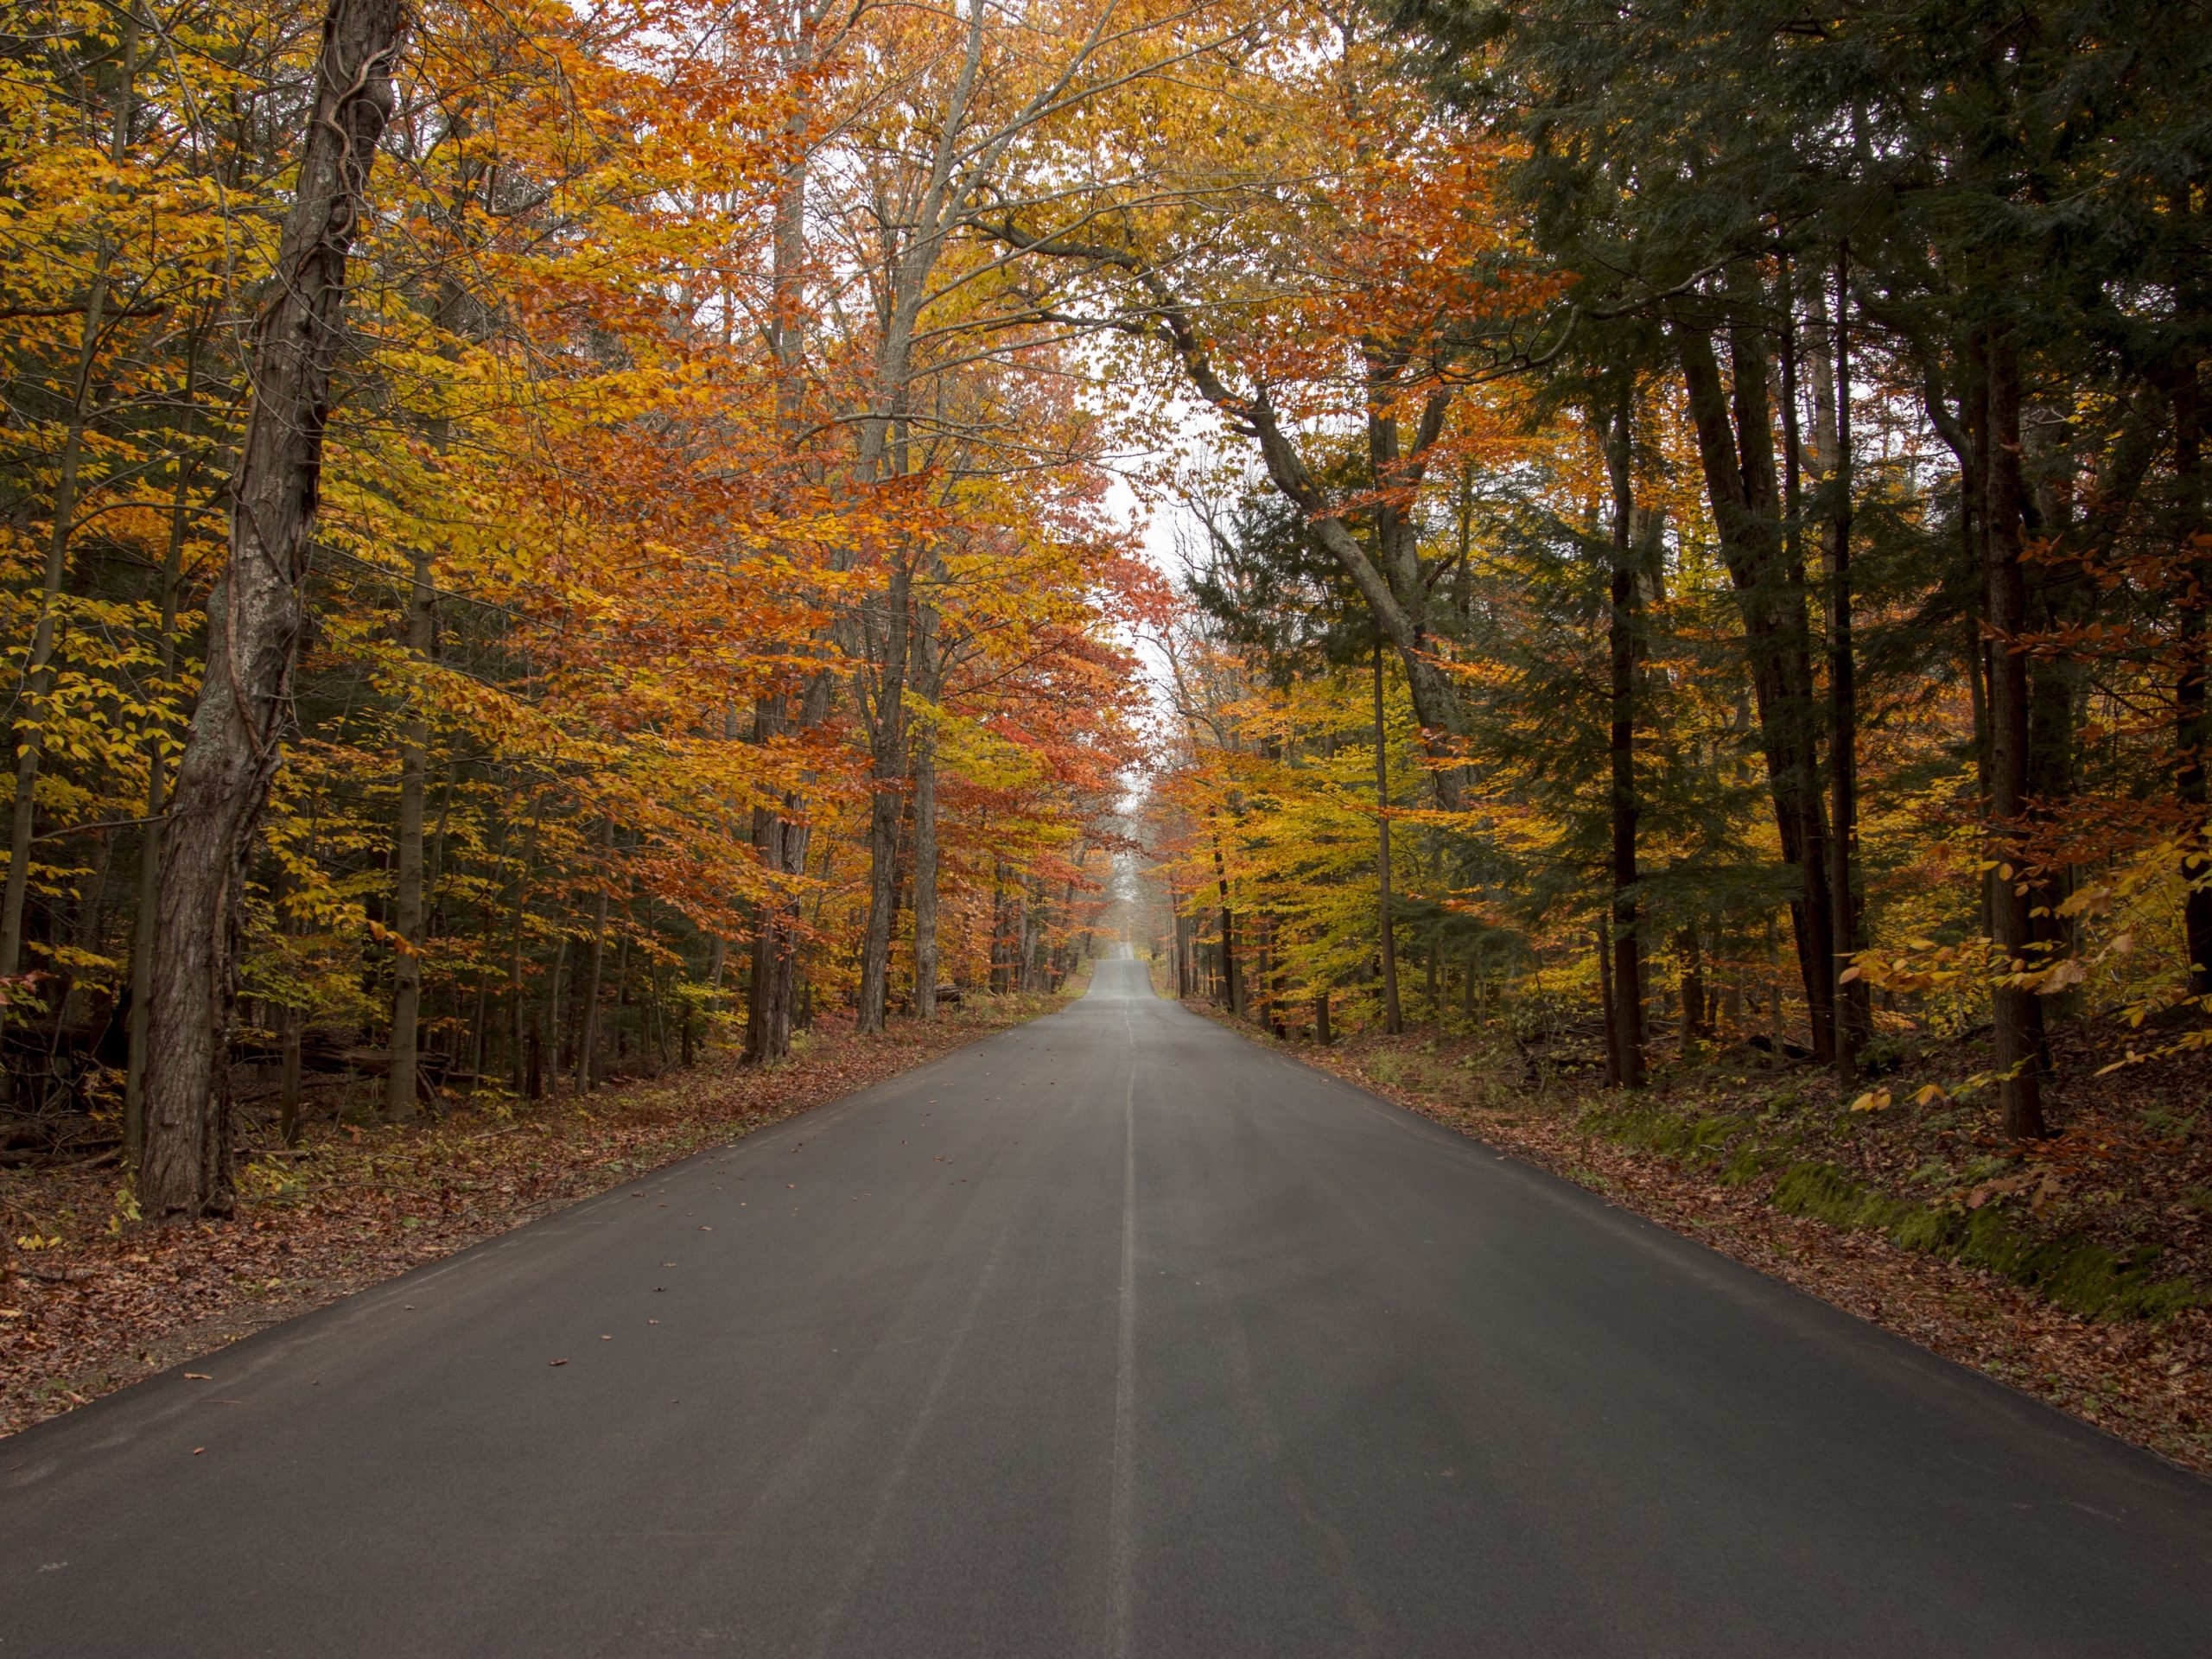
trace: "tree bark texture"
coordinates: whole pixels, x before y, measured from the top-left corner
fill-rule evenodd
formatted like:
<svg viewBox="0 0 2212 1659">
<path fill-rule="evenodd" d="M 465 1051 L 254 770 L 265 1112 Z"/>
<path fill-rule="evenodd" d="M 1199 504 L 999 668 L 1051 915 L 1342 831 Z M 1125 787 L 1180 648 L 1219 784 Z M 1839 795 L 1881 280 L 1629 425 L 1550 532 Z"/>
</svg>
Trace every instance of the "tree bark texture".
<svg viewBox="0 0 2212 1659">
<path fill-rule="evenodd" d="M 1392 914 L 1390 806 L 1382 648 L 1378 641 L 1373 660 L 1376 777 L 1377 797 L 1377 857 L 1379 950 L 1384 1030 L 1389 1034 L 1400 1034 L 1403 1025 L 1397 974 L 1394 921 Z"/>
<path fill-rule="evenodd" d="M 907 768 L 907 747 L 904 703 L 908 670 L 912 568 L 904 556 L 893 559 L 885 598 L 883 659 L 874 685 L 871 798 L 868 826 L 869 899 L 862 945 L 855 1030 L 860 1035 L 880 1032 L 885 1025 L 889 959 L 895 912 L 898 842 Z"/>
<path fill-rule="evenodd" d="M 938 859 L 935 726 L 925 718 L 913 734 L 912 760 L 914 976 L 913 1007 L 917 1020 L 934 1019 L 938 966 Z M 915 645 L 917 690 L 933 702 L 938 690 L 935 656 L 929 615 L 925 611 L 917 617 Z"/>
<path fill-rule="evenodd" d="M 1625 394 L 1613 420 L 1608 458 L 1613 515 L 1609 591 L 1610 738 L 1611 893 L 1610 925 L 1612 1019 L 1608 1022 L 1616 1075 L 1620 1086 L 1633 1089 L 1644 1085 L 1645 1029 L 1640 925 L 1637 900 L 1639 799 L 1635 778 L 1634 738 L 1638 581 L 1630 404 Z"/>
<path fill-rule="evenodd" d="M 365 203 L 378 141 L 394 105 L 391 78 L 408 18 L 401 0 L 334 0 L 324 22 L 296 195 L 282 229 L 271 292 L 255 324 L 251 407 L 232 490 L 229 562 L 210 599 L 207 669 L 178 769 L 164 840 L 149 1029 L 145 1136 L 139 1201 L 150 1217 L 227 1211 L 232 1206 L 227 1065 L 239 908 L 260 821 L 289 717 L 292 673 L 305 616 L 303 590 L 317 510 L 323 438 L 341 331 L 346 259 Z"/>
<path fill-rule="evenodd" d="M 422 950 L 424 944 L 424 825 L 428 772 L 429 727 L 419 708 L 410 708 L 402 723 L 398 812 L 395 839 L 394 980 L 385 1115 L 396 1121 L 414 1116 L 417 1104 L 418 1031 L 423 980 Z M 428 663 L 433 652 L 435 627 L 431 564 L 428 552 L 414 551 L 407 608 L 407 644 L 418 662 Z"/>
<path fill-rule="evenodd" d="M 1231 1014 L 1240 1016 L 1244 1013 L 1246 1003 L 1243 974 L 1238 963 L 1236 920 L 1225 867 L 1225 861 L 1217 836 L 1213 838 L 1212 849 L 1217 881 L 1223 981 L 1222 993 Z"/>
<path fill-rule="evenodd" d="M 141 833 L 132 925 L 124 1135 L 125 1167 L 134 1172 L 139 1167 L 143 1145 L 144 1093 L 156 920 L 159 907 L 162 823 L 168 799 L 168 762 L 157 734 L 147 741 L 146 823 Z M 177 652 L 177 606 L 189 518 L 188 470 L 180 460 L 171 504 L 171 516 L 159 593 L 162 624 L 156 649 L 158 684 L 168 687 L 175 677 Z M 188 406 L 196 389 L 197 338 L 187 352 L 186 399 Z"/>
<path fill-rule="evenodd" d="M 2020 403 L 2017 364 L 2010 342 L 1984 335 L 1978 340 L 1980 372 L 1975 400 L 1975 443 L 1985 486 L 1983 562 L 1988 625 L 1991 631 L 1989 855 L 1999 866 L 1992 899 L 1993 930 L 2007 975 L 2026 968 L 2034 936 L 2031 910 L 2032 886 L 2017 839 L 2025 826 L 2028 801 L 2030 709 L 2027 663 L 2019 641 L 2025 626 L 2026 587 L 2022 568 L 2024 491 L 2018 450 Z M 1992 988 L 1993 1020 L 2005 1132 L 2016 1141 L 2040 1139 L 2047 1133 L 2042 1102 L 2043 1010 L 2036 993 L 2001 980 Z"/>
<path fill-rule="evenodd" d="M 1783 858 L 1799 873 L 1800 892 L 1790 906 L 1800 979 L 1806 993 L 1815 1052 L 1823 1061 L 1833 1059 L 1833 943 L 1827 861 L 1827 820 L 1818 783 L 1811 646 L 1802 574 L 1791 567 L 1782 547 L 1765 357 L 1749 327 L 1737 329 L 1732 340 L 1733 397 L 1721 378 L 1710 332 L 1702 326 L 1678 321 L 1673 327 L 1708 496 L 1738 606 Z"/>
<path fill-rule="evenodd" d="M 2212 720 L 2208 720 L 2207 677 L 2208 607 L 2212 607 L 2212 543 L 2207 543 L 2202 481 L 2202 419 L 2199 365 L 2193 354 L 2185 356 L 2177 368 L 2171 396 L 2175 435 L 2175 471 L 2177 493 L 2177 533 L 2184 587 L 2177 617 L 2180 659 L 2177 678 L 2177 797 L 2183 814 L 2182 841 L 2190 855 L 2202 857 L 2208 849 L 2208 741 L 2212 741 Z M 2192 995 L 2212 995 L 2212 868 L 2184 861 L 2184 875 L 2191 883 L 2184 899 L 2184 930 Z"/>
<path fill-rule="evenodd" d="M 1828 651 L 1830 823 L 1828 891 L 1831 916 L 1834 1060 L 1840 1077 L 1848 1084 L 1855 1078 L 1859 1055 L 1871 1031 L 1871 1009 L 1864 981 L 1841 979 L 1860 947 L 1860 899 L 1857 885 L 1858 814 L 1856 667 L 1852 580 L 1853 449 L 1847 258 L 1839 255 L 1834 336 L 1834 452 L 1828 458 L 1828 485 L 1834 495 L 1828 542 Z"/>
<path fill-rule="evenodd" d="M 601 884 L 594 902 L 594 927 L 588 972 L 581 1011 L 581 1020 L 575 1067 L 573 1093 L 580 1097 L 595 1087 L 598 1074 L 599 1017 L 602 993 L 605 950 L 612 898 L 606 884 L 612 875 L 602 870 Z M 608 820 L 602 833 L 601 849 L 611 855 L 614 839 L 613 822 Z"/>
</svg>

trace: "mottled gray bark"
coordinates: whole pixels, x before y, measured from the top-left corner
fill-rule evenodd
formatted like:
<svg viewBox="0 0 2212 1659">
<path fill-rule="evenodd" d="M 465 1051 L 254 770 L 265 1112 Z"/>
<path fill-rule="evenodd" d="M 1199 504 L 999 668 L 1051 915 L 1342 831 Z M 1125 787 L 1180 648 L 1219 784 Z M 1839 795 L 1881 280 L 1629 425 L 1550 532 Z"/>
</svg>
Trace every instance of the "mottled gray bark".
<svg viewBox="0 0 2212 1659">
<path fill-rule="evenodd" d="M 401 0 L 333 0 L 323 29 L 295 200 L 282 228 L 271 291 L 255 323 L 251 406 L 232 492 L 229 562 L 210 599 L 207 671 L 180 763 L 164 839 L 149 1019 L 145 1139 L 139 1198 L 149 1216 L 226 1212 L 231 1207 L 227 1059 L 240 899 L 291 709 L 291 681 L 304 614 L 303 588 L 315 522 L 330 385 L 340 343 L 346 260 L 364 204 L 378 142 L 395 103 L 391 79 L 407 19 Z"/>
</svg>

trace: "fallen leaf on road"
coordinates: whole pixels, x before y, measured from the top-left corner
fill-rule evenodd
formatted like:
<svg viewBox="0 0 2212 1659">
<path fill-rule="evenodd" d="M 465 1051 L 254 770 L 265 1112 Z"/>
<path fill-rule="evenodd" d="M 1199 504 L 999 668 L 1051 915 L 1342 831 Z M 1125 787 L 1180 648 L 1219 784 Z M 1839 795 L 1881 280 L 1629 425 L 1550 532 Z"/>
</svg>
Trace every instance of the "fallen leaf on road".
<svg viewBox="0 0 2212 1659">
<path fill-rule="evenodd" d="M 188 1372 L 182 1373 L 185 1380 L 213 1380 L 209 1374 Z"/>
<path fill-rule="evenodd" d="M 567 1365 L 569 1362 L 566 1357 L 556 1358 L 549 1361 L 549 1365 L 556 1367 Z"/>
<path fill-rule="evenodd" d="M 193 1449 L 191 1455 L 197 1456 L 202 1454 L 206 1449 L 203 1446 Z"/>
</svg>

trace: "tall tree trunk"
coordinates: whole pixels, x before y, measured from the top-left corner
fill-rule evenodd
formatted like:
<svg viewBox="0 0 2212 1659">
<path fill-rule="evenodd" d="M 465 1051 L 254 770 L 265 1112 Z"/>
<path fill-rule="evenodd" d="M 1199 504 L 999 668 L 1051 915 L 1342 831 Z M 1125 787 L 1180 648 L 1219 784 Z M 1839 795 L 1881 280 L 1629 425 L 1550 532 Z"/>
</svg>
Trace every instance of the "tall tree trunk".
<svg viewBox="0 0 2212 1659">
<path fill-rule="evenodd" d="M 912 759 L 914 976 L 913 1005 L 916 1019 L 925 1021 L 934 1019 L 938 966 L 938 856 L 935 723 L 926 717 L 914 734 Z M 938 689 L 931 620 L 926 610 L 918 618 L 916 637 L 916 680 L 918 690 L 933 701 Z"/>
<path fill-rule="evenodd" d="M 1977 341 L 1980 359 L 1974 436 L 1986 487 L 1984 565 L 1987 613 L 1992 633 L 1990 856 L 1999 866 L 1993 899 L 1994 931 L 2007 976 L 1992 988 L 1993 1018 L 2005 1131 L 2016 1142 L 2040 1139 L 2047 1133 L 2042 1100 L 2043 1011 L 2036 994 L 2008 982 L 2010 975 L 2027 969 L 2032 940 L 2031 882 L 2018 839 L 2027 827 L 2030 710 L 2027 664 L 2018 640 L 2025 626 L 2026 588 L 2022 568 L 2024 485 L 2019 461 L 2020 390 L 2013 347 L 2006 339 L 1985 334 Z"/>
<path fill-rule="evenodd" d="M 791 798 L 785 794 L 785 811 L 755 809 L 754 841 L 761 866 L 771 880 L 770 892 L 761 899 L 753 944 L 743 1056 L 747 1065 L 765 1065 L 781 1060 L 789 1053 L 791 957 L 796 948 L 797 899 L 778 890 L 777 878 L 795 874 L 791 854 L 796 827 L 788 813 Z M 756 702 L 754 722 L 755 741 L 766 744 L 781 731 L 786 704 L 783 692 L 774 692 Z"/>
<path fill-rule="evenodd" d="M 785 791 L 779 810 L 756 810 L 753 838 L 770 888 L 760 905 L 751 948 L 742 1064 L 768 1065 L 787 1058 L 792 1027 L 800 918 L 798 899 L 779 880 L 804 874 L 810 834 L 799 819 L 800 798 L 795 791 Z M 772 248 L 774 311 L 769 331 L 776 363 L 776 415 L 791 468 L 802 471 L 801 446 L 804 428 L 806 211 L 811 153 L 808 140 L 816 114 L 806 95 L 793 99 L 786 112 L 785 134 L 792 157 L 777 194 Z M 778 43 L 789 85 L 810 95 L 820 8 L 810 0 L 801 0 L 790 15 L 789 31 Z M 765 745 L 791 728 L 791 697 L 777 688 L 755 702 L 754 740 Z M 814 724 L 814 709 L 828 708 L 827 675 L 816 672 L 800 695 L 796 726 L 802 731 Z"/>
<path fill-rule="evenodd" d="M 145 749 L 147 766 L 146 819 L 140 839 L 133 918 L 124 1110 L 124 1154 L 126 1169 L 137 1171 L 143 1141 L 144 1090 L 156 918 L 158 911 L 162 822 L 167 801 L 168 772 L 162 733 L 150 734 Z M 177 651 L 177 607 L 188 524 L 189 468 L 180 451 L 159 592 L 161 622 L 156 646 L 157 686 L 167 690 L 175 682 Z M 186 438 L 192 433 L 199 339 L 196 329 L 187 342 L 184 399 L 187 410 Z"/>
<path fill-rule="evenodd" d="M 1384 1030 L 1389 1034 L 1400 1034 L 1403 1025 L 1398 982 L 1394 922 L 1392 912 L 1390 807 L 1382 648 L 1378 640 L 1373 659 L 1376 783 L 1377 796 L 1377 857 L 1379 949 Z"/>
<path fill-rule="evenodd" d="M 1852 571 L 1854 473 L 1849 320 L 1848 248 L 1838 254 L 1836 309 L 1834 321 L 1834 444 L 1827 481 L 1834 495 L 1828 546 L 1829 753 L 1830 817 L 1828 893 L 1831 909 L 1833 1005 L 1835 1015 L 1834 1058 L 1839 1077 L 1847 1084 L 1855 1079 L 1859 1056 L 1871 1029 L 1871 1012 L 1864 981 L 1841 979 L 1859 948 L 1859 899 L 1857 886 L 1857 705 Z"/>
<path fill-rule="evenodd" d="M 417 1109 L 418 1028 L 423 982 L 422 950 L 424 945 L 424 830 L 429 730 L 417 696 L 413 696 L 401 730 L 401 770 L 395 846 L 395 957 L 385 1116 L 395 1122 L 412 1116 Z M 418 664 L 428 664 L 434 651 L 433 574 L 429 553 L 419 548 L 412 553 L 406 628 L 407 646 Z"/>
<path fill-rule="evenodd" d="M 323 29 L 295 200 L 282 227 L 271 294 L 256 321 L 251 403 L 232 497 L 230 560 L 209 601 L 208 664 L 178 770 L 163 849 L 149 1025 L 141 1204 L 149 1216 L 227 1212 L 232 1203 L 229 1148 L 227 1055 L 239 909 L 262 810 L 281 760 L 316 509 L 330 383 L 340 342 L 346 257 L 363 211 L 377 143 L 393 105 L 391 78 L 407 17 L 402 0 L 333 0 Z"/>
<path fill-rule="evenodd" d="M 508 1071 L 510 1090 L 518 1098 L 526 1096 L 527 999 L 524 946 L 531 887 L 538 835 L 538 816 L 534 804 L 531 823 L 517 868 L 510 948 L 508 1002 Z"/>
<path fill-rule="evenodd" d="M 2207 854 L 2209 742 L 2212 742 L 2212 720 L 2207 720 L 2207 607 L 2212 607 L 2212 541 L 2208 541 L 2202 477 L 2202 422 L 2199 363 L 2189 353 L 2177 366 L 2171 396 L 2175 436 L 2175 472 L 2177 497 L 2177 531 L 2183 598 L 2177 612 L 2180 661 L 2177 681 L 2177 797 L 2183 812 L 2182 837 L 2189 855 L 2183 868 L 2190 887 L 2184 899 L 2184 932 L 2192 995 L 2212 996 L 2212 868 L 2198 861 Z"/>
<path fill-rule="evenodd" d="M 1602 919 L 1594 931 L 1593 939 L 1596 953 L 1600 1000 L 1601 1021 L 1608 1039 L 1605 1047 L 1605 1086 L 1609 1089 L 1622 1087 L 1620 1046 L 1618 1040 L 1619 1021 L 1616 1004 L 1614 977 L 1608 925 Z"/>
<path fill-rule="evenodd" d="M 800 976 L 798 971 L 802 919 L 797 893 L 772 890 L 761 904 L 753 944 L 742 1062 L 749 1065 L 774 1064 L 788 1057 Z M 801 819 L 802 797 L 798 791 L 785 791 L 779 809 L 756 811 L 753 833 L 763 868 L 772 876 L 804 877 L 810 855 L 810 826 Z M 755 709 L 755 741 L 766 743 L 788 728 L 804 732 L 819 725 L 829 712 L 832 686 L 827 671 L 811 673 L 800 696 L 794 725 L 786 697 L 781 692 L 762 699 Z"/>
<path fill-rule="evenodd" d="M 601 884 L 594 903 L 594 928 L 588 974 L 581 1012 L 580 1032 L 574 1074 L 573 1093 L 579 1097 L 591 1091 L 596 1084 L 600 1006 L 601 999 L 604 959 L 611 906 L 612 868 L 602 871 Z M 606 822 L 601 842 L 610 866 L 614 837 L 613 821 Z"/>
<path fill-rule="evenodd" d="M 1802 574 L 1782 546 L 1765 359 L 1748 325 L 1732 334 L 1733 404 L 1719 374 L 1710 332 L 1700 324 L 1677 319 L 1672 325 L 1708 495 L 1741 618 L 1783 859 L 1798 871 L 1800 892 L 1790 906 L 1800 981 L 1805 988 L 1815 1056 L 1833 1059 L 1833 941 L 1827 864 L 1827 816 L 1818 782 L 1810 642 Z"/>
<path fill-rule="evenodd" d="M 549 1094 L 557 1094 L 561 1059 L 562 1006 L 565 992 L 563 979 L 569 942 L 566 933 L 556 934 L 553 953 L 532 1038 L 526 1094 L 531 1100 L 543 1099 Z"/>
<path fill-rule="evenodd" d="M 1700 1044 L 1713 1035 L 1711 1014 L 1701 946 L 1695 927 L 1685 927 L 1676 933 L 1676 951 L 1680 963 L 1679 991 L 1681 1006 L 1681 1054 L 1687 1059 L 1696 1052 Z"/>
<path fill-rule="evenodd" d="M 1645 1079 L 1645 1032 L 1640 925 L 1634 890 L 1639 879 L 1637 843 L 1640 806 L 1634 767 L 1635 702 L 1638 579 L 1633 479 L 1631 390 L 1625 391 L 1613 416 L 1607 449 L 1613 515 L 1609 591 L 1610 738 L 1611 896 L 1610 923 L 1612 995 L 1609 1033 L 1618 1081 L 1624 1088 L 1642 1088 Z"/>
<path fill-rule="evenodd" d="M 1230 887 L 1226 876 L 1225 861 L 1217 834 L 1212 837 L 1212 852 L 1217 881 L 1222 962 L 1223 995 L 1232 1015 L 1242 1016 L 1246 1006 L 1243 976 L 1239 966 L 1236 937 L 1236 916 L 1231 902 Z"/>
<path fill-rule="evenodd" d="M 987 967 L 987 982 L 990 995 L 998 995 L 1009 988 L 1007 964 L 1011 951 L 1007 940 L 1007 876 L 1008 868 L 1003 855 L 995 855 Z"/>
<path fill-rule="evenodd" d="M 855 1029 L 860 1035 L 880 1032 L 885 1022 L 890 948 L 894 919 L 899 824 L 904 810 L 901 791 L 907 769 L 905 707 L 910 636 L 911 566 L 904 555 L 894 556 L 887 586 L 883 661 L 875 684 L 871 800 L 868 822 L 869 899 L 863 938 Z"/>
</svg>

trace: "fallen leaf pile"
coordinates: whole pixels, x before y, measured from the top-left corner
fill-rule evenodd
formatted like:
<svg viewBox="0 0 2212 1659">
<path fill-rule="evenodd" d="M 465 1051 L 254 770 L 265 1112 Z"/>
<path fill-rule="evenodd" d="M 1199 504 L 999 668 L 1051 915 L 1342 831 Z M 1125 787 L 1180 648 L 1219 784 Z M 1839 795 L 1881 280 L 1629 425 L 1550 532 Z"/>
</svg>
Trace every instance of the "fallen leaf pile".
<svg viewBox="0 0 2212 1659">
<path fill-rule="evenodd" d="M 976 997 L 926 1025 L 906 1020 L 879 1038 L 855 1039 L 848 1027 L 821 1027 L 790 1063 L 766 1071 L 740 1069 L 732 1055 L 656 1079 L 610 1086 L 580 1101 L 566 1096 L 501 1109 L 459 1104 L 432 1121 L 403 1126 L 318 1123 L 296 1149 L 276 1146 L 265 1124 L 242 1124 L 241 1206 L 233 1220 L 185 1226 L 117 1223 L 118 1183 L 112 1168 L 0 1171 L 0 1242 L 10 1241 L 0 1262 L 0 1432 L 3 1435 L 697 1151 L 749 1133 L 909 1070 L 966 1042 L 1060 1006 L 1063 997 Z"/>
</svg>

